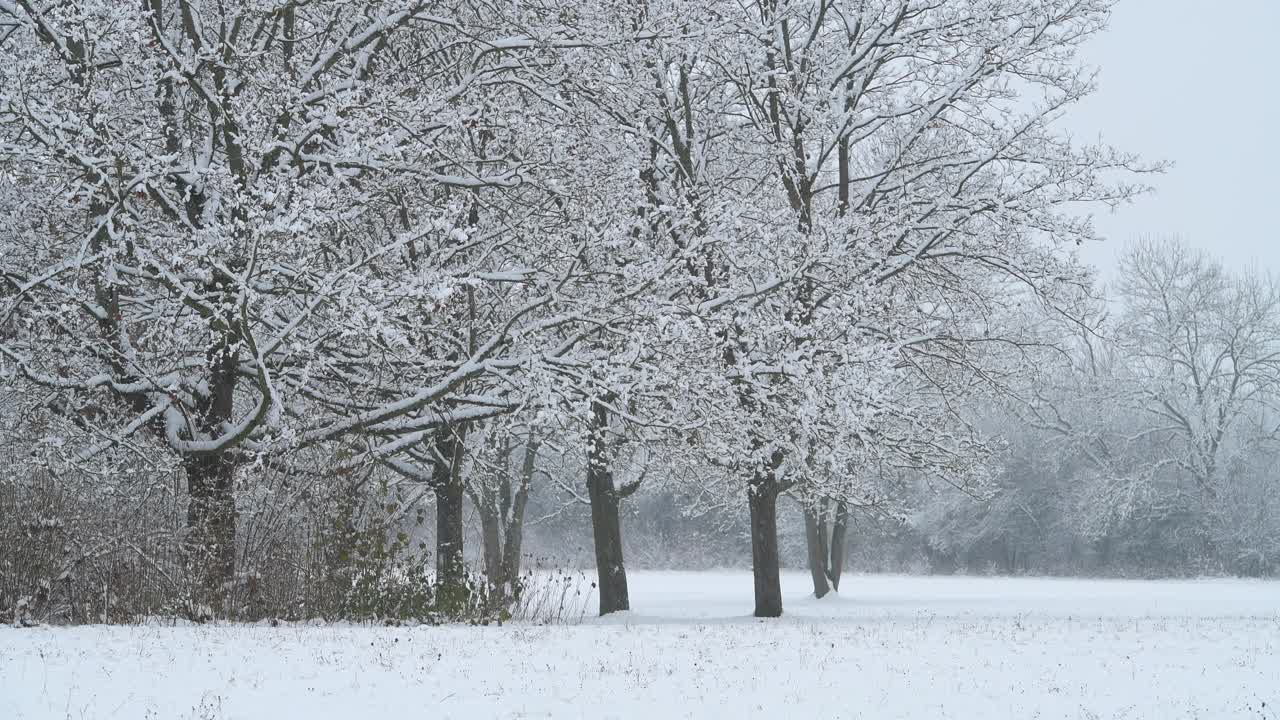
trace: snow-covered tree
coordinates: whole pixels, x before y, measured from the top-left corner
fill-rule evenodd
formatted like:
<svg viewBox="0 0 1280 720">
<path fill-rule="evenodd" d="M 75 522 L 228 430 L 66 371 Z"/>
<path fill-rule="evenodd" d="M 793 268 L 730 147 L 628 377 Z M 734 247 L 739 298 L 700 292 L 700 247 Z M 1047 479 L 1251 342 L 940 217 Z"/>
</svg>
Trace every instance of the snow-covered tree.
<svg viewBox="0 0 1280 720">
<path fill-rule="evenodd" d="M 883 460 L 934 470 L 962 467 L 975 442 L 948 404 L 979 384 L 999 384 L 1000 350 L 1042 341 L 1032 328 L 1013 324 L 1019 303 L 1053 306 L 1074 303 L 1087 279 L 1070 248 L 1094 235 L 1071 205 L 1122 202 L 1137 189 L 1108 179 L 1114 170 L 1140 170 L 1133 158 L 1103 147 L 1076 146 L 1053 127 L 1063 110 L 1092 90 L 1092 74 L 1076 59 L 1076 48 L 1104 24 L 1111 2 L 868 2 L 851 9 L 839 3 L 807 0 L 705 7 L 698 41 L 685 52 L 707 70 L 689 89 L 729 86 L 736 99 L 726 107 L 721 162 L 737 167 L 738 184 L 706 182 L 710 207 L 732 207 L 707 234 L 720 241 L 710 297 L 697 308 L 700 321 L 712 328 L 700 367 L 721 369 L 699 380 L 734 401 L 710 454 L 733 468 L 727 487 L 746 491 L 751 509 L 758 616 L 782 611 L 777 576 L 776 503 L 779 493 L 853 500 L 866 496 L 871 473 L 848 473 Z M 813 493 L 821 477 L 845 480 Z M 715 167 L 716 158 L 700 157 L 697 168 Z"/>
<path fill-rule="evenodd" d="M 22 378 L 52 394 L 45 404 L 79 437 L 74 460 L 85 464 L 134 444 L 177 457 L 188 479 L 191 553 L 206 592 L 213 597 L 232 578 L 237 474 L 257 459 L 285 466 L 291 450 L 328 447 L 340 468 L 371 460 L 394 461 L 408 448 L 449 438 L 462 420 L 502 411 L 516 403 L 501 380 L 479 384 L 479 378 L 513 373 L 573 348 L 572 336 L 542 347 L 535 337 L 584 320 L 591 308 L 558 313 L 556 295 L 575 275 L 578 259 L 541 237 L 515 229 L 514 213 L 538 211 L 537 198 L 504 199 L 522 190 L 520 117 L 542 99 L 542 49 L 557 42 L 553 29 L 538 37 L 494 7 L 465 3 L 449 6 L 407 0 L 319 5 L 288 1 L 231 5 L 161 0 L 140 4 L 20 1 L 0 5 L 5 21 L 0 89 L 0 172 L 19 192 L 5 194 L 1 270 L 5 287 L 0 353 Z"/>
</svg>

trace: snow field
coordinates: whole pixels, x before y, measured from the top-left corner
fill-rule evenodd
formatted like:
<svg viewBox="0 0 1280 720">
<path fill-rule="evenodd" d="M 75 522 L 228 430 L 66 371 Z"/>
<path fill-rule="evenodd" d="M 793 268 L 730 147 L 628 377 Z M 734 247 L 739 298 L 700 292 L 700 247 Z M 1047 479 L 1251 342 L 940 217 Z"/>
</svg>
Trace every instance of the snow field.
<svg viewBox="0 0 1280 720">
<path fill-rule="evenodd" d="M 794 572 L 783 576 L 788 615 L 779 621 L 749 618 L 751 578 L 747 572 L 683 573 L 636 572 L 631 575 L 634 613 L 560 626 L 447 627 L 257 626 L 44 628 L 0 631 L 0 718 L 311 718 L 667 718 L 671 717 L 948 718 L 1280 718 L 1280 583 L 1220 580 L 1173 582 L 849 576 L 843 597 L 806 598 L 807 576 Z"/>
</svg>

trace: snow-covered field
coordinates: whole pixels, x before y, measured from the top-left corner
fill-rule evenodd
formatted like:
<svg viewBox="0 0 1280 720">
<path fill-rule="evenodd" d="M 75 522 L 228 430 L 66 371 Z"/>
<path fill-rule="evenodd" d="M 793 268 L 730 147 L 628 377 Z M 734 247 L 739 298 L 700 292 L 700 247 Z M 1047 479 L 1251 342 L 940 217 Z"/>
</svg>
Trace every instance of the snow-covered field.
<svg viewBox="0 0 1280 720">
<path fill-rule="evenodd" d="M 750 573 L 663 573 L 632 573 L 633 614 L 571 626 L 437 627 L 111 627 L 0 629 L 0 718 L 288 718 L 360 720 L 366 718 L 614 717 L 995 718 L 1280 718 L 1280 583 L 1220 580 L 1165 582 L 848 576 L 842 598 L 808 598 L 805 574 L 784 575 L 787 618 L 771 621 L 751 619 Z"/>
</svg>

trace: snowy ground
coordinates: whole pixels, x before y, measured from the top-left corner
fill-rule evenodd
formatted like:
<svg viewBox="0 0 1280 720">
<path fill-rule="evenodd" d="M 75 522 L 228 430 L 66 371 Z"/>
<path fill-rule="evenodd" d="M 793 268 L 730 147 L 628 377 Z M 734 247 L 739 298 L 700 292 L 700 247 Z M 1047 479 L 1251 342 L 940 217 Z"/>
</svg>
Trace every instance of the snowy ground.
<svg viewBox="0 0 1280 720">
<path fill-rule="evenodd" d="M 805 574 L 784 575 L 787 618 L 765 622 L 750 618 L 750 573 L 632 573 L 633 614 L 571 626 L 365 628 L 355 627 L 115 627 L 0 629 L 0 718 L 288 718 L 360 720 L 367 718 L 613 717 L 998 718 L 1280 718 L 1280 583 L 1237 581 L 1150 582 L 1010 579 L 848 577 L 843 597 L 817 601 L 807 596 Z"/>
</svg>

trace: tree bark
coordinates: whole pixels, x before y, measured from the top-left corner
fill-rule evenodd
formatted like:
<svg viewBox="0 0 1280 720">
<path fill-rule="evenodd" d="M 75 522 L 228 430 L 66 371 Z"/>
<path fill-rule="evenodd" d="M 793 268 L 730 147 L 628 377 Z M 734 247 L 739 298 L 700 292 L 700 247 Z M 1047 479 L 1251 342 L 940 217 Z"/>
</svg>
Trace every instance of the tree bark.
<svg viewBox="0 0 1280 720">
<path fill-rule="evenodd" d="M 437 556 L 436 560 L 437 582 L 443 585 L 462 585 L 465 581 L 463 550 L 463 494 L 455 487 L 447 486 L 436 491 L 437 525 Z"/>
<path fill-rule="evenodd" d="M 437 553 L 436 560 L 437 584 L 444 586 L 461 587 L 465 585 L 464 541 L 463 523 L 465 490 L 461 475 L 464 446 L 462 433 L 447 427 L 436 436 L 436 461 L 433 467 L 433 485 L 436 497 L 437 521 Z"/>
<path fill-rule="evenodd" d="M 814 507 L 805 509 L 806 544 L 809 568 L 813 579 L 815 597 L 822 598 L 832 590 L 838 591 L 844 564 L 848 519 L 848 505 L 842 501 L 820 499 Z M 834 514 L 829 526 L 827 521 L 833 510 Z"/>
<path fill-rule="evenodd" d="M 232 586 L 235 574 L 236 530 L 236 514 L 233 488 L 234 465 L 218 455 L 189 456 L 184 463 L 187 477 L 189 497 L 187 519 L 189 533 L 185 543 L 188 566 L 196 583 L 200 601 L 208 605 L 215 614 L 221 614 L 226 608 L 226 597 Z"/>
<path fill-rule="evenodd" d="M 748 489 L 751 535 L 756 617 L 779 617 L 782 613 L 782 604 L 780 584 L 776 514 L 778 491 L 776 481 L 771 477 L 756 477 Z"/>
<path fill-rule="evenodd" d="M 187 454 L 183 462 L 189 485 L 187 560 L 203 602 L 217 615 L 225 611 L 227 595 L 232 588 L 235 575 L 236 519 L 234 492 L 235 463 L 229 453 Z M 217 342 L 210 347 L 206 355 L 209 373 L 208 393 L 201 398 L 197 407 L 197 422 L 201 432 L 215 435 L 234 418 L 234 400 L 238 374 L 238 355 L 233 348 L 238 339 L 234 331 L 225 331 Z M 227 318 L 228 328 L 235 325 Z"/>
<path fill-rule="evenodd" d="M 481 521 L 485 574 L 492 589 L 496 590 L 502 587 L 506 580 L 503 565 L 503 551 L 501 527 L 503 521 L 499 516 L 496 508 L 486 503 L 477 503 L 476 507 Z"/>
<path fill-rule="evenodd" d="M 539 444 L 532 434 L 526 442 L 523 461 L 515 480 L 513 493 L 513 478 L 508 465 L 510 457 L 510 445 L 506 442 L 498 453 L 499 473 L 490 484 L 476 483 L 470 491 L 472 501 L 481 522 L 485 573 L 491 592 L 509 599 L 518 598 L 519 590 L 520 556 L 522 545 L 524 519 L 534 472 Z"/>
<path fill-rule="evenodd" d="M 828 576 L 834 590 L 839 591 L 840 581 L 845 561 L 847 528 L 849 515 L 848 506 L 844 501 L 838 501 L 836 507 L 836 515 L 832 527 L 830 542 L 830 564 L 828 570 Z"/>
<path fill-rule="evenodd" d="M 825 515 L 825 500 L 822 500 L 817 508 L 807 506 L 804 510 L 808 563 L 814 588 L 814 597 L 821 599 L 831 591 L 828 579 L 830 557 L 827 545 Z"/>
<path fill-rule="evenodd" d="M 629 596 L 622 549 L 619 508 L 620 500 L 609 465 L 607 438 L 609 416 L 607 407 L 601 402 L 593 401 L 590 416 L 588 446 L 587 481 L 598 575 L 599 611 L 601 616 L 614 612 L 629 610 Z"/>
<path fill-rule="evenodd" d="M 502 571 L 510 593 L 518 594 L 519 588 L 524 518 L 533 476 L 536 469 L 536 460 L 540 444 L 531 433 L 526 443 L 519 484 L 516 491 L 507 527 L 502 562 Z"/>
</svg>

